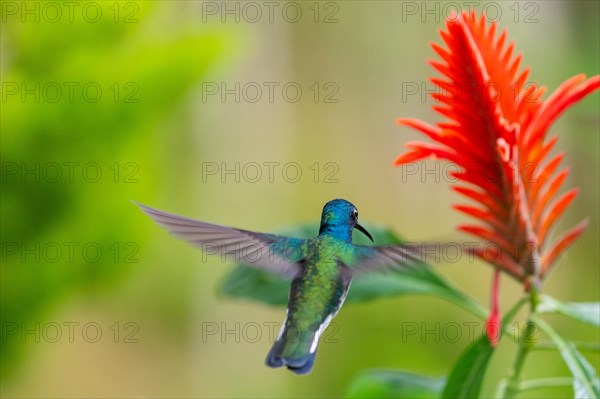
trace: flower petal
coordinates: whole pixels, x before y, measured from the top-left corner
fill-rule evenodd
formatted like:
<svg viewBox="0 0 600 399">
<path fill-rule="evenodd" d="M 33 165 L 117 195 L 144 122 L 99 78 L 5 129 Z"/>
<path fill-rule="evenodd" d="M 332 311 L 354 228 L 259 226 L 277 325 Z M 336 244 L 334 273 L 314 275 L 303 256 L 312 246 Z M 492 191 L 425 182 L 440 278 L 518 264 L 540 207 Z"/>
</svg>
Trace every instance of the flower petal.
<svg viewBox="0 0 600 399">
<path fill-rule="evenodd" d="M 543 268 L 542 273 L 542 277 L 546 275 L 563 252 L 579 238 L 583 233 L 588 224 L 588 220 L 586 219 L 581 222 L 560 237 L 542 257 L 542 262 Z"/>
<path fill-rule="evenodd" d="M 578 189 L 571 189 L 571 190 L 562 195 L 560 198 L 553 203 L 542 222 L 539 231 L 538 238 L 540 247 L 542 247 L 544 243 L 548 233 L 555 221 L 563 214 L 565 210 L 568 206 L 574 199 L 578 195 L 579 191 Z"/>
</svg>

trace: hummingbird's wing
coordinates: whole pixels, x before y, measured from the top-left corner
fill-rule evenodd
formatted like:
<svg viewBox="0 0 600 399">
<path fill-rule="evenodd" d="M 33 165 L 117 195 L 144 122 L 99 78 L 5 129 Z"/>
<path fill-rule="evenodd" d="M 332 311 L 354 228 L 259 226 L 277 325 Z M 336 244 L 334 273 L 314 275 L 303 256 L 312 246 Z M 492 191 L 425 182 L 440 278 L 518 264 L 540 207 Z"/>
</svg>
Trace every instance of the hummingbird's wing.
<svg viewBox="0 0 600 399">
<path fill-rule="evenodd" d="M 173 214 L 136 203 L 141 209 L 146 214 L 159 224 L 165 227 L 174 235 L 200 248 L 208 254 L 219 256 L 224 259 L 246 264 L 285 276 L 294 278 L 301 270 L 301 265 L 306 253 L 306 240 L 261 233 L 212 224 Z"/>
<path fill-rule="evenodd" d="M 355 273 L 359 272 L 380 271 L 397 268 L 408 267 L 414 267 L 423 263 L 421 254 L 414 245 L 369 246 L 357 245 L 353 245 L 354 250 L 350 260 L 345 262 L 351 269 Z"/>
</svg>

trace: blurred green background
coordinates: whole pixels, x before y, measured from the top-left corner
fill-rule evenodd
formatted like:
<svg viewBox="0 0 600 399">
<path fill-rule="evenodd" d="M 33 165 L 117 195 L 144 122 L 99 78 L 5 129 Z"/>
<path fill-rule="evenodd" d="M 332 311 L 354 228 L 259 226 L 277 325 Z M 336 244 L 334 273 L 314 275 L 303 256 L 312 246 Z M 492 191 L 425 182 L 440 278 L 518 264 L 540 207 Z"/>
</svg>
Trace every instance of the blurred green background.
<svg viewBox="0 0 600 399">
<path fill-rule="evenodd" d="M 110 2 L 2 2 L 1 68 L 2 252 L 1 283 L 1 393 L 3 397 L 329 397 L 341 396 L 352 378 L 365 368 L 398 368 L 434 376 L 444 375 L 469 341 L 466 327 L 457 343 L 444 338 L 443 327 L 449 323 L 480 322 L 462 310 L 435 298 L 410 296 L 346 306 L 335 320 L 331 341 L 322 343 L 314 372 L 306 378 L 262 365 L 270 344 L 268 325 L 283 321 L 284 309 L 217 296 L 216 287 L 231 268 L 170 237 L 139 211 L 130 200 L 215 223 L 269 232 L 294 224 L 317 221 L 323 204 L 334 197 L 346 198 L 358 206 L 362 219 L 387 225 L 409 240 L 465 240 L 454 228 L 465 218 L 449 208 L 459 198 L 451 193 L 443 174 L 411 175 L 390 165 L 406 142 L 421 137 L 393 123 L 400 115 L 438 121 L 425 94 L 432 71 L 425 62 L 434 55 L 428 44 L 437 38 L 450 3 L 373 1 L 329 2 L 204 2 L 194 1 Z M 576 73 L 599 73 L 600 8 L 596 1 L 480 2 L 508 33 L 531 70 L 530 78 L 551 90 Z M 572 171 L 567 184 L 582 189 L 579 198 L 560 223 L 563 228 L 589 216 L 588 231 L 560 262 L 544 286 L 545 291 L 565 301 L 599 301 L 599 96 L 595 93 L 552 126 Z M 446 264 L 439 270 L 487 306 L 491 269 L 483 264 Z M 568 374 L 556 352 L 536 352 L 527 360 L 525 378 Z M 483 390 L 489 396 L 513 359 L 515 345 L 504 341 L 495 355 Z M 557 316 L 550 319 L 565 336 L 598 343 L 598 330 Z M 505 277 L 502 281 L 502 308 L 507 309 L 521 294 L 521 286 Z M 531 392 L 532 397 L 569 397 L 572 392 L 568 388 Z M 405 336 L 406 322 L 418 325 L 419 334 Z M 596 369 L 600 367 L 597 351 L 586 354 Z M 444 171 L 444 164 L 428 163 L 429 170 Z M 439 331 L 421 338 L 423 328 Z M 217 327 L 218 333 L 207 336 L 207 328 Z M 416 94 L 407 93 L 408 86 L 420 88 Z"/>
</svg>

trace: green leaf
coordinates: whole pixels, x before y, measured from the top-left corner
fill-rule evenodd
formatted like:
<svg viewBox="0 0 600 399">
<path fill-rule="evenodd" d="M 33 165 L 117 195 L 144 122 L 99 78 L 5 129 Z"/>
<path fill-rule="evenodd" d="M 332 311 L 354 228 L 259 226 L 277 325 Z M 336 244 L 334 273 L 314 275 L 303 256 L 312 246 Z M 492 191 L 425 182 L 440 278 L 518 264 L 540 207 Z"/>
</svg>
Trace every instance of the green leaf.
<svg viewBox="0 0 600 399">
<path fill-rule="evenodd" d="M 374 273 L 362 275 L 353 280 L 353 285 L 348 296 L 348 302 L 362 302 L 386 297 L 410 294 L 424 294 L 433 295 L 449 301 L 464 308 L 482 319 L 486 317 L 487 311 L 478 303 L 454 287 L 430 267 L 412 268 L 389 273 Z"/>
<path fill-rule="evenodd" d="M 350 384 L 346 391 L 345 398 L 406 398 L 415 399 L 438 398 L 444 384 L 444 378 L 435 378 L 402 371 L 388 370 L 367 370 L 354 379 Z"/>
<path fill-rule="evenodd" d="M 489 361 L 493 352 L 493 348 L 486 336 L 482 337 L 470 345 L 467 349 L 461 356 L 448 377 L 448 381 L 443 391 L 442 398 L 478 398 L 482 383 L 487 367 Z"/>
<path fill-rule="evenodd" d="M 558 348 L 560 353 L 572 374 L 574 378 L 573 385 L 575 398 L 600 398 L 600 381 L 595 370 L 589 363 L 585 357 L 576 349 L 574 344 L 564 338 L 549 325 L 544 321 L 537 317 L 532 318 L 542 331 L 550 337 L 554 341 Z"/>
<path fill-rule="evenodd" d="M 537 308 L 540 313 L 558 313 L 586 323 L 600 327 L 600 302 L 576 303 L 563 303 L 547 295 L 543 295 L 540 303 Z"/>
<path fill-rule="evenodd" d="M 482 318 L 486 317 L 486 310 L 480 305 L 454 287 L 430 267 L 425 266 L 417 268 L 406 269 L 387 273 L 373 273 L 361 275 L 354 279 L 346 302 L 363 302 L 388 297 L 409 294 L 430 294 L 451 301 Z M 224 279 L 217 290 L 220 294 L 233 298 L 241 298 L 250 299 L 274 305 L 283 305 L 287 304 L 290 281 L 286 279 L 246 265 L 238 264 Z M 389 245 L 398 244 L 402 242 L 394 232 L 378 225 L 365 224 L 366 228 L 371 232 L 377 245 Z M 315 224 L 299 226 L 281 233 L 283 235 L 304 238 L 310 237 L 316 234 Z M 356 235 L 355 244 L 368 245 L 367 239 L 361 235 Z"/>
<path fill-rule="evenodd" d="M 494 348 L 484 334 L 481 338 L 471 344 L 463 353 L 453 368 L 450 374 L 441 398 L 478 398 L 487 367 L 493 353 Z M 509 321 L 512 320 L 518 311 L 526 301 L 522 298 L 504 315 L 501 325 L 506 326 Z"/>
<path fill-rule="evenodd" d="M 287 304 L 290 285 L 289 280 L 258 269 L 242 265 L 236 265 L 232 271 L 225 276 L 217 289 L 218 293 L 228 297 L 249 299 L 273 305 L 283 305 Z"/>
</svg>

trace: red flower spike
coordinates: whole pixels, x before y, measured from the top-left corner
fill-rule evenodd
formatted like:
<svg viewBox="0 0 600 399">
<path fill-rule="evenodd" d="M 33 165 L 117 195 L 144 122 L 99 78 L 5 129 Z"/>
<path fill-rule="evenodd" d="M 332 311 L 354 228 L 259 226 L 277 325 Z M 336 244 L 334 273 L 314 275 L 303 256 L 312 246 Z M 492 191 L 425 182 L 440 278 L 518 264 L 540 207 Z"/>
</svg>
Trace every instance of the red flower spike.
<svg viewBox="0 0 600 399">
<path fill-rule="evenodd" d="M 559 256 L 583 233 L 586 223 L 580 223 L 550 245 L 546 243 L 551 229 L 575 198 L 578 191 L 573 189 L 559 196 L 559 191 L 568 174 L 568 168 L 558 170 L 564 154 L 548 157 L 557 139 L 555 135 L 547 138 L 547 132 L 555 120 L 567 109 L 600 87 L 600 75 L 587 79 L 582 75 L 576 75 L 559 86 L 546 100 L 541 100 L 546 88 L 527 83 L 529 69 L 520 70 L 521 55 L 513 55 L 514 43 L 507 43 L 506 30 L 497 37 L 495 23 L 487 24 L 483 14 L 479 18 L 473 13 L 450 16 L 446 24 L 446 30 L 439 32 L 446 46 L 431 44 L 440 59 L 428 61 L 443 76 L 430 79 L 437 89 L 431 96 L 437 104 L 433 108 L 446 119 L 433 126 L 417 119 L 398 119 L 397 124 L 411 127 L 429 137 L 435 144 L 412 142 L 407 144 L 408 151 L 396 159 L 395 166 L 429 158 L 449 160 L 457 165 L 457 171 L 450 174 L 462 183 L 453 187 L 454 191 L 475 202 L 478 206 L 455 204 L 455 209 L 470 216 L 481 223 L 458 226 L 460 230 L 476 236 L 488 243 L 484 248 L 474 248 L 469 251 L 496 268 L 492 296 L 492 311 L 487 326 L 498 323 L 497 297 L 498 271 L 502 271 L 526 284 L 531 276 L 535 282 L 545 277 Z M 495 336 L 490 326 L 487 331 L 492 343 Z"/>
</svg>

